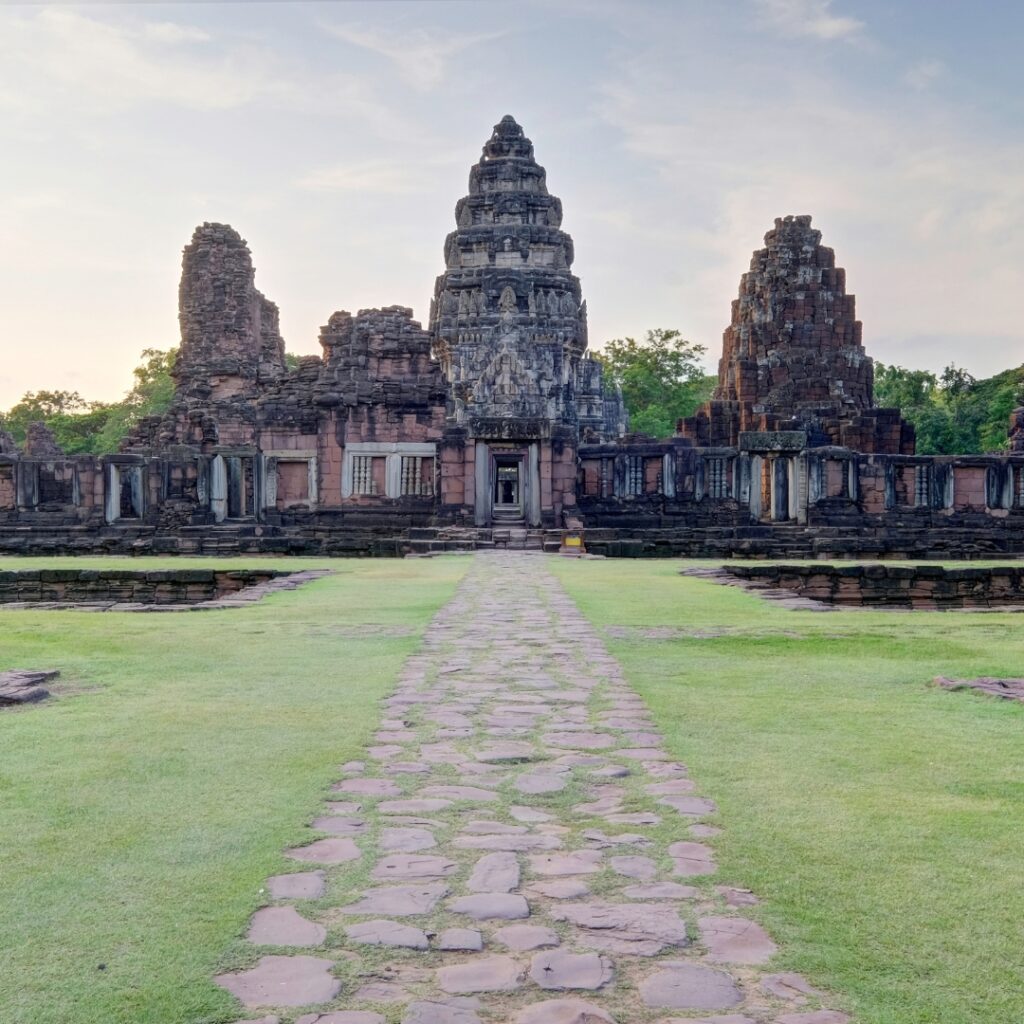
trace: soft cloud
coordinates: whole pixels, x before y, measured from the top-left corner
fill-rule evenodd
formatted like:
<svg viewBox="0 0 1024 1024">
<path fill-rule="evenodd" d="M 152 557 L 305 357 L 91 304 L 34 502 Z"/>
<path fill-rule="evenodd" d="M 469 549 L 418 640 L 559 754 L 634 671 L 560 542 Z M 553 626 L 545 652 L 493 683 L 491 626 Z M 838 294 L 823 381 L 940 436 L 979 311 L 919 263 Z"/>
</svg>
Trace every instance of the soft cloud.
<svg viewBox="0 0 1024 1024">
<path fill-rule="evenodd" d="M 193 42 L 208 42 L 211 38 L 208 33 L 196 27 L 169 22 L 153 22 L 143 25 L 142 34 L 148 39 L 170 44 Z"/>
<path fill-rule="evenodd" d="M 756 5 L 760 8 L 767 22 L 776 29 L 788 34 L 814 37 L 826 41 L 851 38 L 859 35 L 864 26 L 862 22 L 850 17 L 832 13 L 832 0 L 755 0 Z"/>
<path fill-rule="evenodd" d="M 288 86 L 272 74 L 274 62 L 268 54 L 245 44 L 221 49 L 215 57 L 195 52 L 191 44 L 206 43 L 207 34 L 190 26 L 166 22 L 102 21 L 65 8 L 44 8 L 25 16 L 8 18 L 0 35 L 0 103 L 27 111 L 71 107 L 111 113 L 155 101 L 201 110 L 225 110 L 287 91 Z"/>
<path fill-rule="evenodd" d="M 441 33 L 424 29 L 409 29 L 400 33 L 384 32 L 338 24 L 325 24 L 324 29 L 336 38 L 374 53 L 393 62 L 401 76 L 418 90 L 429 91 L 442 83 L 446 76 L 451 59 L 469 48 L 495 42 L 507 33 L 495 32 L 471 34 Z"/>
<path fill-rule="evenodd" d="M 904 80 L 914 89 L 920 91 L 927 90 L 934 82 L 945 74 L 947 68 L 940 60 L 928 59 L 916 63 L 905 73 Z"/>
<path fill-rule="evenodd" d="M 419 165 L 413 165 L 407 160 L 373 159 L 359 162 L 337 164 L 313 170 L 296 181 L 299 187 L 316 191 L 397 194 L 417 191 L 422 178 Z"/>
<path fill-rule="evenodd" d="M 977 339 L 1005 338 L 1020 292 L 1019 239 L 1024 232 L 1024 182 L 1015 171 L 1024 161 L 1024 145 L 1016 137 L 983 133 L 969 110 L 914 104 L 879 106 L 872 96 L 848 93 L 818 65 L 789 71 L 769 94 L 755 92 L 743 79 L 698 105 L 681 104 L 671 74 L 653 51 L 631 59 L 605 88 L 600 113 L 619 132 L 623 145 L 657 175 L 661 184 L 629 196 L 620 247 L 645 252 L 644 265 L 678 266 L 674 284 L 685 331 L 717 352 L 716 337 L 726 321 L 739 274 L 776 216 L 811 213 L 857 294 L 869 353 L 888 362 L 897 357 L 925 366 L 986 361 L 977 371 L 1019 363 L 1024 351 L 980 351 Z M 632 232 L 628 223 L 675 225 L 674 237 L 660 244 L 646 227 Z M 753 62 L 743 71 L 755 81 L 769 71 Z M 940 338 L 931 352 L 910 339 Z M 876 348 L 877 339 L 885 337 L 889 352 Z"/>
</svg>

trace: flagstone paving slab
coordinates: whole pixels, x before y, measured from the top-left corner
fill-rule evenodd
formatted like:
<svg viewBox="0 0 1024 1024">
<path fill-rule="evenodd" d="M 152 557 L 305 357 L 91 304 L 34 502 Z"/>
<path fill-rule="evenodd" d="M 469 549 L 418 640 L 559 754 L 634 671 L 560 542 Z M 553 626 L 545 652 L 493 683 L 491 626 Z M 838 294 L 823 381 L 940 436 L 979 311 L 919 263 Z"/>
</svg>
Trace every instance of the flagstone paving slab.
<svg viewBox="0 0 1024 1024">
<path fill-rule="evenodd" d="M 401 1024 L 481 1024 L 480 1018 L 473 1009 L 455 1006 L 441 1002 L 418 1001 L 410 1003 L 401 1019 Z"/>
<path fill-rule="evenodd" d="M 849 1017 L 828 1009 L 795 1012 L 768 1008 L 823 998 L 799 975 L 760 971 L 777 948 L 762 927 L 743 915 L 757 897 L 743 888 L 712 885 L 716 865 L 711 841 L 721 828 L 700 820 L 718 809 L 668 753 L 654 718 L 538 554 L 501 552 L 476 555 L 453 600 L 438 612 L 383 705 L 374 741 L 363 756 L 342 766 L 313 828 L 327 835 L 285 853 L 317 868 L 268 878 L 267 889 L 274 904 L 254 913 L 248 937 L 257 945 L 315 945 L 332 955 L 262 957 L 253 969 L 222 975 L 216 980 L 250 1007 L 302 1006 L 298 1024 L 631 1024 L 847 1024 Z M 336 927 L 345 946 L 324 945 Z M 688 934 L 688 915 L 698 916 L 699 932 Z"/>
<path fill-rule="evenodd" d="M 419 827 L 395 827 L 383 829 L 379 839 L 380 848 L 385 851 L 408 852 L 414 852 L 432 848 L 436 846 L 436 840 L 434 836 L 429 830 Z"/>
<path fill-rule="evenodd" d="M 407 885 L 376 888 L 365 891 L 357 901 L 340 908 L 341 913 L 356 915 L 386 914 L 393 916 L 410 916 L 429 913 L 448 892 L 448 886 L 442 883 L 428 883 L 420 885 Z"/>
<path fill-rule="evenodd" d="M 777 951 L 777 947 L 760 925 L 745 918 L 735 917 L 708 916 L 697 919 L 701 942 L 707 947 L 709 961 L 721 963 L 748 964 L 765 964 Z"/>
<path fill-rule="evenodd" d="M 612 962 L 606 957 L 596 954 L 576 954 L 555 950 L 537 954 L 532 958 L 529 977 L 542 988 L 553 990 L 582 989 L 596 990 L 611 981 L 614 974 Z"/>
<path fill-rule="evenodd" d="M 452 913 L 463 914 L 477 920 L 515 920 L 529 917 L 530 911 L 528 903 L 522 895 L 512 894 L 483 893 L 456 898 L 448 903 Z"/>
<path fill-rule="evenodd" d="M 479 958 L 466 963 L 440 968 L 437 973 L 439 985 L 443 991 L 453 994 L 470 994 L 482 992 L 501 992 L 512 991 L 522 986 L 523 972 L 517 961 L 510 957 L 501 955 Z"/>
<path fill-rule="evenodd" d="M 287 856 L 298 861 L 335 865 L 360 859 L 362 855 L 361 851 L 351 838 L 340 837 L 319 840 L 305 846 L 291 849 L 285 852 Z"/>
<path fill-rule="evenodd" d="M 590 887 L 584 880 L 578 877 L 564 877 L 545 880 L 537 880 L 531 883 L 524 891 L 529 895 L 535 895 L 552 899 L 569 900 L 577 899 L 590 894 Z"/>
<path fill-rule="evenodd" d="M 264 956 L 255 967 L 246 971 L 219 975 L 214 980 L 234 995 L 247 1007 L 272 1006 L 301 1006 L 330 1001 L 341 991 L 341 982 L 330 973 L 335 965 L 332 960 L 308 956 Z"/>
<path fill-rule="evenodd" d="M 393 921 L 380 919 L 352 925 L 345 928 L 346 935 L 352 941 L 360 944 L 410 948 L 424 950 L 430 947 L 425 933 L 419 928 Z"/>
<path fill-rule="evenodd" d="M 387 1024 L 384 1016 L 378 1013 L 370 1011 L 349 1010 L 322 1014 L 306 1014 L 296 1019 L 295 1024 Z"/>
<path fill-rule="evenodd" d="M 813 988 L 801 975 L 790 972 L 785 972 L 766 976 L 761 980 L 760 987 L 767 994 L 775 998 L 789 1001 L 799 1004 L 805 1003 L 808 997 L 821 998 L 824 994 Z"/>
<path fill-rule="evenodd" d="M 483 939 L 481 933 L 475 929 L 461 928 L 449 928 L 440 933 L 435 943 L 436 949 L 444 951 L 478 951 L 483 949 Z"/>
<path fill-rule="evenodd" d="M 601 1007 L 579 999 L 548 1000 L 533 1004 L 520 1011 L 515 1018 L 515 1024 L 600 1024 L 616 1024 L 615 1019 Z"/>
<path fill-rule="evenodd" d="M 317 946 L 322 944 L 326 937 L 326 928 L 303 917 L 291 906 L 280 907 L 266 907 L 256 911 L 252 918 L 247 936 L 248 941 L 258 945 L 271 946 Z"/>
<path fill-rule="evenodd" d="M 587 874 L 601 870 L 603 855 L 599 850 L 580 850 L 568 853 L 534 855 L 529 857 L 530 868 L 535 874 L 550 876 Z"/>
<path fill-rule="evenodd" d="M 556 932 L 549 927 L 537 925 L 509 925 L 498 929 L 492 935 L 492 939 L 508 948 L 518 952 L 528 951 L 544 947 L 555 947 L 560 945 L 560 939 Z"/>
<path fill-rule="evenodd" d="M 698 1010 L 730 1008 L 742 1003 L 743 997 L 734 979 L 725 972 L 697 964 L 682 962 L 673 962 L 644 979 L 640 985 L 640 993 L 646 1005 L 653 1008 L 692 1009 Z"/>
<path fill-rule="evenodd" d="M 820 1010 L 812 1012 L 789 1013 L 776 1018 L 774 1024 L 847 1024 L 851 1019 L 846 1013 L 828 1010 Z"/>
<path fill-rule="evenodd" d="M 508 893 L 517 888 L 520 880 L 520 868 L 516 856 L 510 852 L 496 852 L 484 856 L 477 861 L 466 884 L 467 889 L 475 893 Z"/>
<path fill-rule="evenodd" d="M 322 869 L 310 872 L 298 872 L 273 876 L 268 879 L 268 890 L 272 898 L 281 900 L 290 899 L 319 899 L 325 891 L 325 874 Z"/>
<path fill-rule="evenodd" d="M 371 877 L 377 880 L 396 879 L 431 879 L 447 877 L 457 869 L 458 865 L 453 861 L 443 857 L 419 854 L 398 853 L 389 855 L 378 861 L 371 873 Z"/>
</svg>

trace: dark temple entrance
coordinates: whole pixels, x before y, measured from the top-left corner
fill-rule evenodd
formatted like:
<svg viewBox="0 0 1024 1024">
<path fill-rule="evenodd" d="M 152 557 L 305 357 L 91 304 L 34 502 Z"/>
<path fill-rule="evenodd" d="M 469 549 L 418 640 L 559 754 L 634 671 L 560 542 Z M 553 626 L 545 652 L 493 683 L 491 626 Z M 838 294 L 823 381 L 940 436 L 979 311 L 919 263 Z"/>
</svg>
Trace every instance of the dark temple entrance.
<svg viewBox="0 0 1024 1024">
<path fill-rule="evenodd" d="M 494 482 L 492 511 L 494 518 L 507 521 L 524 519 L 522 475 L 522 458 L 517 456 L 496 456 L 494 462 Z"/>
</svg>

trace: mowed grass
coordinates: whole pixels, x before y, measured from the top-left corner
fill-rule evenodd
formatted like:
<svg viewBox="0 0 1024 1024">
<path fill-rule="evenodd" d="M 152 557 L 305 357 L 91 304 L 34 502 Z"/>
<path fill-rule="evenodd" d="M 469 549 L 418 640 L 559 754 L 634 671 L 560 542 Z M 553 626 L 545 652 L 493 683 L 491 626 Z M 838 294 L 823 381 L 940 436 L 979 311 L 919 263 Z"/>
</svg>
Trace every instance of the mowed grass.
<svg viewBox="0 0 1024 1024">
<path fill-rule="evenodd" d="M 359 753 L 380 719 L 379 704 L 434 613 L 451 595 L 468 559 L 344 561 L 278 560 L 275 568 L 328 566 L 338 574 L 241 610 L 160 614 L 0 611 L 0 668 L 60 668 L 59 699 L 24 709 L 0 712 L 0 1020 L 5 1024 L 193 1024 L 237 1020 L 236 1002 L 213 984 L 210 977 L 260 901 L 259 891 L 268 875 L 288 868 L 282 849 L 307 840 L 309 823 L 341 763 Z M 84 567 L 171 568 L 267 565 L 267 560 L 0 559 L 0 568 Z"/>
<path fill-rule="evenodd" d="M 1024 676 L 1024 617 L 1007 614 L 815 612 L 787 611 L 740 590 L 680 576 L 680 561 L 554 562 L 555 569 L 586 615 L 599 626 L 666 627 L 697 631 L 726 630 L 724 636 L 647 639 L 633 632 L 607 643 L 660 722 L 671 751 L 688 764 L 703 793 L 717 800 L 723 833 L 714 839 L 722 881 L 754 889 L 765 901 L 756 911 L 782 947 L 778 968 L 796 970 L 840 997 L 832 1004 L 852 1012 L 860 1024 L 1004 1024 L 1024 1020 L 1024 706 L 972 694 L 943 692 L 929 685 L 933 677 Z"/>
</svg>

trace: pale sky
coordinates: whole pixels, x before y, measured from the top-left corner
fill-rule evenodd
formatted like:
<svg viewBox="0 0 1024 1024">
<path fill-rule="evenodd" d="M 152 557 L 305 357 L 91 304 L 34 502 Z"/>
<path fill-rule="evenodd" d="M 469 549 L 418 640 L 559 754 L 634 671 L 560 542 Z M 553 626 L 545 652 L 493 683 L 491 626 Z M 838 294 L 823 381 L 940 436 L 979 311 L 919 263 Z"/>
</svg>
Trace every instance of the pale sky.
<svg viewBox="0 0 1024 1024">
<path fill-rule="evenodd" d="M 0 21 L 0 409 L 30 390 L 67 387 L 91 399 L 116 400 L 127 388 L 141 349 L 177 344 L 176 294 L 182 248 L 202 220 L 229 222 L 250 242 L 260 289 L 280 306 L 288 350 L 318 353 L 317 332 L 335 310 L 403 303 L 424 321 L 453 211 L 493 124 L 511 112 L 533 140 L 552 192 L 562 198 L 590 316 L 591 344 L 667 326 L 708 347 L 708 367 L 716 366 L 738 279 L 776 216 L 809 213 L 847 272 L 870 356 L 935 371 L 952 361 L 980 377 L 1024 362 L 1024 61 L 1024 4 L 943 0 L 540 0 L 393 3 L 4 4 Z"/>
</svg>

